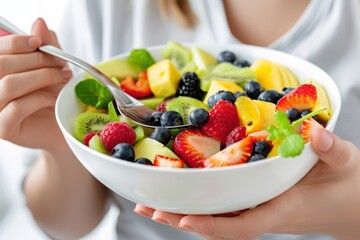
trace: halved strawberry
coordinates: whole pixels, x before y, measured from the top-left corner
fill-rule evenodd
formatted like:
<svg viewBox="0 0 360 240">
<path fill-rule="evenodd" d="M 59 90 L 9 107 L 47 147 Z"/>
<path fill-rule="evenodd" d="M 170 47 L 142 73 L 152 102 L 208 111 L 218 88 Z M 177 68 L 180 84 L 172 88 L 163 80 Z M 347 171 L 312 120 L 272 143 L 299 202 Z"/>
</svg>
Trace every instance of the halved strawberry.
<svg viewBox="0 0 360 240">
<path fill-rule="evenodd" d="M 152 94 L 147 77 L 147 76 L 146 72 L 144 72 L 140 74 L 138 79 L 136 80 L 131 76 L 126 77 L 125 79 L 121 81 L 120 86 L 121 89 L 133 97 L 140 99 L 148 97 Z"/>
<path fill-rule="evenodd" d="M 279 100 L 276 105 L 276 110 L 279 110 L 284 112 L 290 108 L 295 108 L 299 111 L 306 110 L 304 109 L 309 109 L 315 106 L 317 97 L 316 87 L 314 85 L 310 84 L 302 84 L 285 95 L 281 98 Z"/>
<path fill-rule="evenodd" d="M 174 152 L 190 167 L 196 168 L 199 167 L 203 167 L 203 161 L 207 158 L 220 151 L 221 143 L 217 140 L 207 135 L 202 131 L 198 129 L 188 129 L 179 133 L 174 140 L 173 147 Z"/>
<path fill-rule="evenodd" d="M 252 133 L 243 139 L 227 147 L 221 151 L 210 157 L 204 161 L 204 166 L 209 168 L 216 167 L 221 167 L 235 165 L 244 163 L 248 162 L 248 161 L 251 156 L 253 152 L 254 144 L 258 141 L 265 140 L 270 143 L 272 142 L 266 139 L 269 134 L 266 130 L 256 132 Z"/>
<path fill-rule="evenodd" d="M 322 125 L 312 118 L 305 119 L 301 126 L 300 134 L 303 138 L 306 141 L 304 142 L 309 142 L 311 139 L 312 132 L 315 127 L 323 127 Z"/>
<path fill-rule="evenodd" d="M 227 147 L 221 151 L 212 156 L 208 158 L 204 161 L 204 167 L 210 168 L 217 167 L 221 167 L 235 165 L 239 164 L 246 163 L 250 157 L 253 149 L 253 145 L 254 139 L 250 136 L 245 138 L 240 141 L 233 144 Z"/>
<path fill-rule="evenodd" d="M 156 154 L 154 160 L 154 164 L 152 165 L 156 166 L 172 168 L 184 168 L 184 161 L 180 159 L 170 157 Z"/>
<path fill-rule="evenodd" d="M 237 110 L 235 106 L 230 102 L 226 100 L 219 100 L 213 107 L 209 112 L 209 120 L 206 124 L 202 126 L 202 130 L 208 135 L 224 143 L 226 142 L 226 139 L 229 134 L 235 127 L 239 126 L 240 122 Z"/>
</svg>

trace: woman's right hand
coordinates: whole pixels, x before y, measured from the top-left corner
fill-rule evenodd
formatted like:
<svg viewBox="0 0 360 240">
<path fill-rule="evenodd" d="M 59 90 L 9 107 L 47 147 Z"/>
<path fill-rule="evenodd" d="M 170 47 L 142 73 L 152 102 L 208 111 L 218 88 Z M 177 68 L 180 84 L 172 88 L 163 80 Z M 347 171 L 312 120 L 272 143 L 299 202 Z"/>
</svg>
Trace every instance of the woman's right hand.
<svg viewBox="0 0 360 240">
<path fill-rule="evenodd" d="M 34 23 L 32 27 L 31 35 L 8 35 L 0 37 L 0 138 L 4 139 L 19 145 L 34 148 L 39 148 L 52 151 L 58 151 L 65 147 L 65 142 L 55 120 L 54 107 L 57 96 L 63 85 L 71 78 L 72 74 L 65 61 L 59 59 L 37 50 L 41 45 L 50 44 L 59 47 L 57 39 L 54 33 L 47 28 L 46 24 L 42 19 L 38 19 Z"/>
</svg>

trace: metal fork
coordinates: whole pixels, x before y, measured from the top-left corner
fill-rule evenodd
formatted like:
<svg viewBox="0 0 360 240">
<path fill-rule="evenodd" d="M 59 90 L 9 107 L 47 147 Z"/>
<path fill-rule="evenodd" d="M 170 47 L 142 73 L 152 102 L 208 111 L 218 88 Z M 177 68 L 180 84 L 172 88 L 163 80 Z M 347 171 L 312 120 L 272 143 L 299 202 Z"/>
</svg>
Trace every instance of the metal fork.
<svg viewBox="0 0 360 240">
<path fill-rule="evenodd" d="M 73 64 L 81 68 L 89 73 L 102 83 L 109 89 L 113 96 L 116 102 L 119 112 L 127 118 L 132 121 L 142 126 L 150 128 L 154 128 L 159 126 L 152 125 L 150 120 L 151 116 L 155 111 L 129 95 L 122 91 L 110 78 L 90 64 L 56 47 L 49 45 L 44 45 L 38 48 L 40 51 L 55 56 Z M 0 27 L 9 32 L 22 35 L 26 35 L 26 33 L 7 20 L 0 16 Z M 170 126 L 163 126 L 169 128 L 179 128 L 191 126 L 191 124 L 182 124 L 184 125 Z"/>
</svg>

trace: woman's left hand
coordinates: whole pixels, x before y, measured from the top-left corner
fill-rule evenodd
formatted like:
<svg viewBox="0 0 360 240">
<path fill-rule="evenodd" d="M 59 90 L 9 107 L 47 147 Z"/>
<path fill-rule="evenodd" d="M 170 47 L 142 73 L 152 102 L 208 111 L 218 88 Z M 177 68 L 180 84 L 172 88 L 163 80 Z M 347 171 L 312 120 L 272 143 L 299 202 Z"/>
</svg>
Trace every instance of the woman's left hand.
<svg viewBox="0 0 360 240">
<path fill-rule="evenodd" d="M 264 233 L 315 234 L 328 234 L 343 239 L 357 239 L 360 234 L 360 209 L 360 152 L 354 145 L 342 139 L 321 128 L 314 130 L 312 137 L 312 145 L 321 160 L 299 183 L 281 195 L 253 209 L 245 210 L 236 214 L 220 215 L 189 215 L 173 214 L 152 209 L 138 204 L 134 211 L 141 215 L 149 217 L 158 222 L 168 224 L 173 227 L 191 231 L 212 239 L 253 239 Z"/>
</svg>

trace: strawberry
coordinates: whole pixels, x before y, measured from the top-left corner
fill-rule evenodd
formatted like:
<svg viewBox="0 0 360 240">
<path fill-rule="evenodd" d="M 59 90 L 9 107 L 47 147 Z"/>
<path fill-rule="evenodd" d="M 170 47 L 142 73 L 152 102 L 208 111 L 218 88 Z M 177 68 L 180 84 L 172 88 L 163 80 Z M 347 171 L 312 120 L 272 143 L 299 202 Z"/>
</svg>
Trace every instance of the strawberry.
<svg viewBox="0 0 360 240">
<path fill-rule="evenodd" d="M 279 99 L 276 106 L 276 110 L 279 110 L 284 112 L 288 109 L 291 108 L 295 108 L 299 111 L 300 111 L 314 107 L 316 102 L 317 96 L 316 88 L 314 85 L 310 84 L 303 84 L 289 92 Z"/>
<path fill-rule="evenodd" d="M 136 134 L 132 127 L 128 124 L 124 122 L 110 122 L 103 128 L 100 134 L 100 137 L 103 143 L 106 150 L 110 151 L 119 143 L 127 143 L 131 145 L 133 145 L 135 141 L 136 137 Z"/>
<path fill-rule="evenodd" d="M 147 76 L 146 72 L 140 74 L 138 79 L 136 80 L 131 76 L 127 76 L 120 84 L 120 88 L 131 96 L 138 99 L 146 98 L 152 94 L 147 77 Z"/>
<path fill-rule="evenodd" d="M 180 159 L 170 157 L 157 154 L 154 159 L 154 164 L 152 165 L 156 166 L 172 168 L 184 168 L 184 161 Z"/>
<path fill-rule="evenodd" d="M 202 130 L 208 135 L 224 143 L 226 142 L 226 139 L 229 134 L 235 127 L 239 126 L 240 122 L 238 114 L 235 106 L 230 102 L 226 100 L 221 100 L 217 102 L 209 112 L 209 120 L 206 124 L 202 126 Z"/>
<path fill-rule="evenodd" d="M 250 157 L 252 153 L 254 140 L 255 138 L 251 136 L 248 136 L 240 141 L 233 144 L 227 147 L 221 151 L 212 156 L 208 158 L 204 161 L 204 166 L 208 168 L 230 166 L 245 163 L 246 163 Z"/>
<path fill-rule="evenodd" d="M 311 140 L 312 130 L 316 127 L 323 127 L 322 125 L 312 118 L 305 119 L 301 126 L 300 134 L 303 138 L 306 141 L 304 142 L 309 142 Z"/>
<path fill-rule="evenodd" d="M 226 146 L 228 146 L 245 138 L 246 134 L 246 127 L 244 126 L 237 126 L 237 127 L 233 129 L 227 137 L 226 140 Z"/>
<path fill-rule="evenodd" d="M 221 145 L 219 141 L 207 135 L 202 131 L 198 129 L 188 129 L 179 133 L 174 140 L 173 147 L 174 152 L 190 167 L 203 167 L 203 161 L 207 158 L 220 151 L 220 145 Z"/>
</svg>

